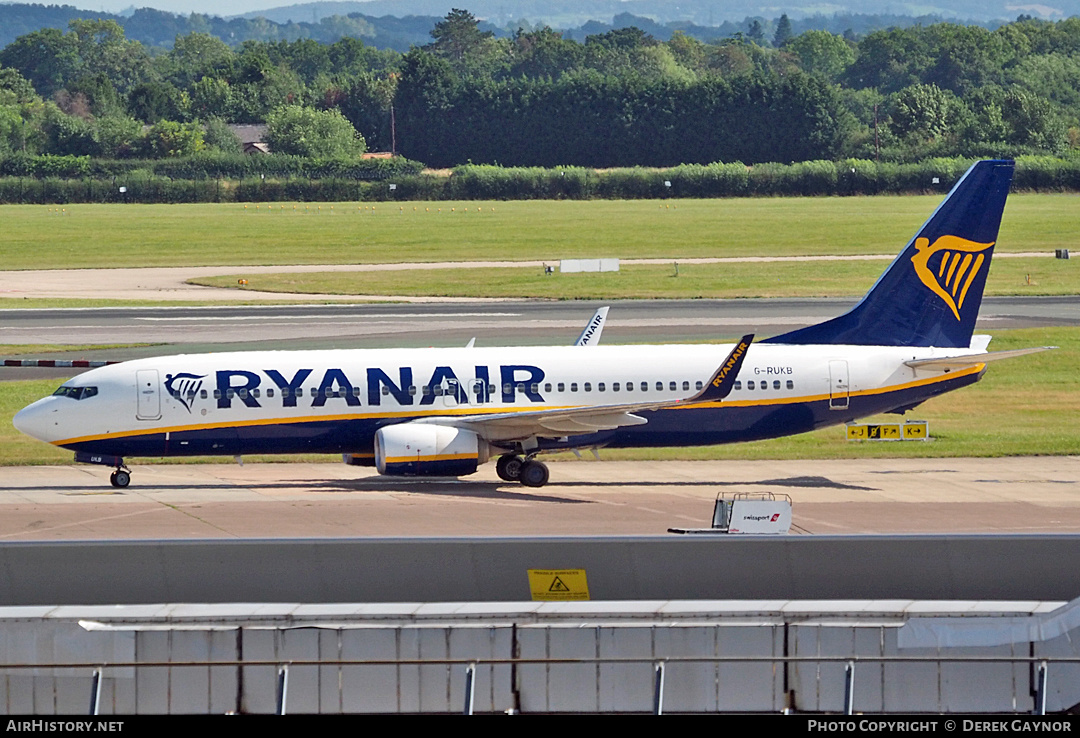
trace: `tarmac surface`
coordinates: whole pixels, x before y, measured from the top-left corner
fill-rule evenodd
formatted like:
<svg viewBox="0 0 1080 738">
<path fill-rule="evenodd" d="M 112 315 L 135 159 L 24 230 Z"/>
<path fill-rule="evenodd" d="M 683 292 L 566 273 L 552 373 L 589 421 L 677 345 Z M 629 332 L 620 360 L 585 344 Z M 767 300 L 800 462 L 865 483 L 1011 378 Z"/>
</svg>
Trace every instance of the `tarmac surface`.
<svg viewBox="0 0 1080 738">
<path fill-rule="evenodd" d="M 466 479 L 381 478 L 371 469 L 328 463 L 193 464 L 133 465 L 132 486 L 120 491 L 108 486 L 109 468 L 92 466 L 17 467 L 0 468 L 0 541 L 189 538 L 602 535 L 663 534 L 669 528 L 708 528 L 716 495 L 765 491 L 792 496 L 795 534 L 918 533 L 1080 533 L 1080 456 L 1030 458 L 803 461 L 646 462 L 550 461 L 552 482 L 536 490 L 498 481 L 491 463 Z"/>
</svg>

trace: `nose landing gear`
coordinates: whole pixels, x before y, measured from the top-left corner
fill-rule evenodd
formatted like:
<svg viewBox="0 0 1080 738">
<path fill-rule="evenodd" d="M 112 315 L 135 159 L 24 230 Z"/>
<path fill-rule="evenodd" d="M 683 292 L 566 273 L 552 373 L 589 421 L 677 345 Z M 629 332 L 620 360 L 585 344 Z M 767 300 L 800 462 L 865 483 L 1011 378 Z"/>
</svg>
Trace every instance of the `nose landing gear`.
<svg viewBox="0 0 1080 738">
<path fill-rule="evenodd" d="M 114 472 L 112 472 L 109 478 L 111 485 L 118 488 L 126 488 L 130 483 L 130 470 L 123 466 L 119 466 Z"/>
<path fill-rule="evenodd" d="M 115 471 L 111 473 L 109 478 L 111 486 L 119 488 L 126 488 L 130 483 L 130 469 L 126 466 L 122 457 L 109 455 L 102 455 L 76 451 L 74 459 L 76 463 L 86 463 L 114 467 Z"/>
</svg>

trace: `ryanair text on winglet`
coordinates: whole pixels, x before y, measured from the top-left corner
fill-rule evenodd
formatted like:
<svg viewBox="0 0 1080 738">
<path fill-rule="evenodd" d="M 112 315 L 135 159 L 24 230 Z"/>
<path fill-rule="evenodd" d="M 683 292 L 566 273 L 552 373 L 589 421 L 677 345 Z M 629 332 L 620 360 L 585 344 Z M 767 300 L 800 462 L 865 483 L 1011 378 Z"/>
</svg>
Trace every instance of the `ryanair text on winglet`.
<svg viewBox="0 0 1080 738">
<path fill-rule="evenodd" d="M 741 342 L 732 353 L 725 364 L 717 373 L 712 383 L 713 387 L 719 387 L 728 373 L 737 365 L 743 354 L 748 349 L 748 343 Z"/>
</svg>

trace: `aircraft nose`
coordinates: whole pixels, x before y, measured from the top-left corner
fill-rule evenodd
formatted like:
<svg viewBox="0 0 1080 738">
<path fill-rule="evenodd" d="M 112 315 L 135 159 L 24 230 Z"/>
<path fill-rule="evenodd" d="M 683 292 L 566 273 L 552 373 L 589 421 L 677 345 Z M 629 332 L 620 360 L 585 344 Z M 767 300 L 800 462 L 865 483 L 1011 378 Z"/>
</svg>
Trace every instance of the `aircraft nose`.
<svg viewBox="0 0 1080 738">
<path fill-rule="evenodd" d="M 48 440 L 48 429 L 55 423 L 50 419 L 56 410 L 52 406 L 51 398 L 45 398 L 34 403 L 19 411 L 14 417 L 12 422 L 16 429 L 27 435 L 40 440 Z"/>
</svg>

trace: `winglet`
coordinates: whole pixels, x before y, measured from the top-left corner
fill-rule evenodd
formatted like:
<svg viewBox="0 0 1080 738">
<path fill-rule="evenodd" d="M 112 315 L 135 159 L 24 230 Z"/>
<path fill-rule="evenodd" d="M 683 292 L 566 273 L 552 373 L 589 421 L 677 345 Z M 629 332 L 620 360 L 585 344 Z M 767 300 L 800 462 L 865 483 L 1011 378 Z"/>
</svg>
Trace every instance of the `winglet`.
<svg viewBox="0 0 1080 738">
<path fill-rule="evenodd" d="M 685 402 L 694 403 L 721 401 L 726 398 L 731 392 L 749 347 L 753 340 L 754 333 L 743 336 L 714 374 L 708 384 L 696 395 L 690 398 Z"/>
<path fill-rule="evenodd" d="M 597 345 L 600 339 L 609 309 L 607 306 L 598 308 L 574 344 L 576 346 L 584 346 Z"/>
</svg>

